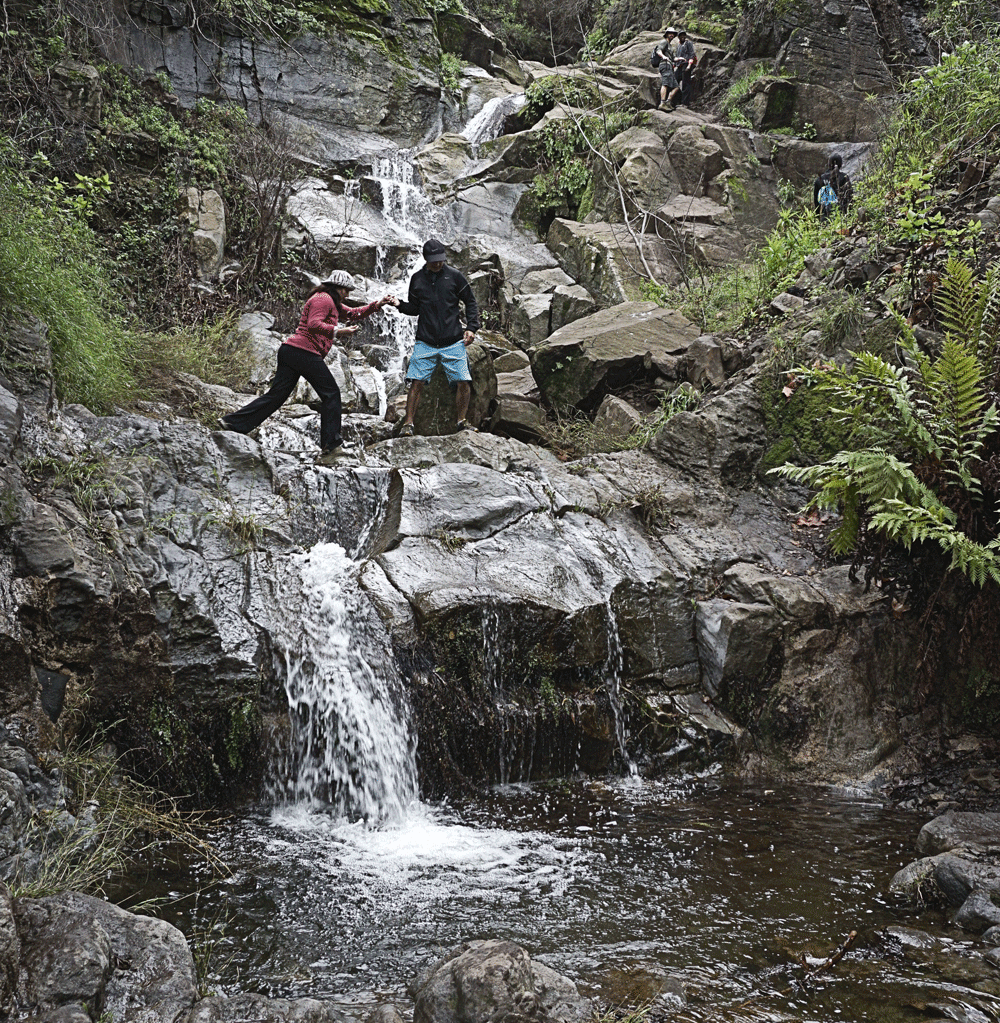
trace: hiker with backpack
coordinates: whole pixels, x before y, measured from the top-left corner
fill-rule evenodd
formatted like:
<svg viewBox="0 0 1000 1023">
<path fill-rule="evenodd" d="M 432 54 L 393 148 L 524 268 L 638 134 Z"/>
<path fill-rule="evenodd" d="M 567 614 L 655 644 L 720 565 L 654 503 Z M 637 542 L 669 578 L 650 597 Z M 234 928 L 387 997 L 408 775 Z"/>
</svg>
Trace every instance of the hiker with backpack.
<svg viewBox="0 0 1000 1023">
<path fill-rule="evenodd" d="M 664 33 L 664 41 L 657 44 L 651 57 L 651 66 L 659 71 L 661 80 L 659 109 L 673 109 L 676 105 L 676 98 L 681 91 L 674 69 L 675 56 L 672 45 L 677 33 L 674 28 L 667 28 Z"/>
<path fill-rule="evenodd" d="M 677 31 L 678 44 L 675 57 L 675 73 L 681 89 L 680 105 L 681 104 L 689 107 L 693 74 L 697 61 L 694 45 L 687 37 L 686 29 L 682 28 Z"/>
<path fill-rule="evenodd" d="M 836 213 L 847 215 L 853 196 L 853 187 L 850 177 L 842 171 L 842 157 L 836 153 L 829 159 L 829 169 L 821 174 L 815 179 L 813 196 L 814 208 L 821 219 L 828 219 Z"/>
</svg>

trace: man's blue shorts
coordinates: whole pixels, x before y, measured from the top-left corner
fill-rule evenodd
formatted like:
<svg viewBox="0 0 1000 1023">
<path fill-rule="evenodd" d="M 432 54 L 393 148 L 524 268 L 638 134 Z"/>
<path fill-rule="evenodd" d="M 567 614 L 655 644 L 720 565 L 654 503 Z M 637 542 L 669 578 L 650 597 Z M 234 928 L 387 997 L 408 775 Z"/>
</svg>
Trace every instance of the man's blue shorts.
<svg viewBox="0 0 1000 1023">
<path fill-rule="evenodd" d="M 449 384 L 453 385 L 460 381 L 472 382 L 464 342 L 460 340 L 445 348 L 435 348 L 417 339 L 409 362 L 406 377 L 409 381 L 429 381 L 438 362 L 443 365 Z"/>
</svg>

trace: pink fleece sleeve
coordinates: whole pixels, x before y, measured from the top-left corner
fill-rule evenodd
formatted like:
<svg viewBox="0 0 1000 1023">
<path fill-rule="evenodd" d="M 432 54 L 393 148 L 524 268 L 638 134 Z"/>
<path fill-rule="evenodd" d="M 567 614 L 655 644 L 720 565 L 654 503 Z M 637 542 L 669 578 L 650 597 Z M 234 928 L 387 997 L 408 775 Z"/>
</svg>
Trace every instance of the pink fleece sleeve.
<svg viewBox="0 0 1000 1023">
<path fill-rule="evenodd" d="M 342 313 L 344 321 L 359 321 L 364 319 L 371 315 L 378 307 L 378 302 L 373 302 L 364 306 L 358 307 L 344 307 Z"/>
</svg>

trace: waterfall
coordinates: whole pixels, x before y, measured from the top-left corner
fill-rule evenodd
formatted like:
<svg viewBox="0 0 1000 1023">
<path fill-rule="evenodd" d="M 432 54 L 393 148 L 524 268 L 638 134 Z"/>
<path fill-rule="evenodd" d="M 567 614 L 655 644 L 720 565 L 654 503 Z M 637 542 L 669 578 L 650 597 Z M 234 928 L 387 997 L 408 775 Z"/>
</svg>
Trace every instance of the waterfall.
<svg viewBox="0 0 1000 1023">
<path fill-rule="evenodd" d="M 624 658 L 617 618 L 609 595 L 605 603 L 607 626 L 607 653 L 603 669 L 605 688 L 610 703 L 619 755 L 630 776 L 635 777 L 638 772 L 637 767 L 628 754 L 626 746 L 627 734 L 620 698 L 620 685 L 624 670 Z"/>
<path fill-rule="evenodd" d="M 487 102 L 462 130 L 461 135 L 471 142 L 474 153 L 477 146 L 484 142 L 497 138 L 504 126 L 507 117 L 524 106 L 527 97 L 522 93 L 515 93 L 493 98 Z"/>
<path fill-rule="evenodd" d="M 410 731 L 404 690 L 387 635 L 373 623 L 374 615 L 355 579 L 356 565 L 336 543 L 317 544 L 309 553 L 292 556 L 275 584 L 275 623 L 272 629 L 275 667 L 284 680 L 292 728 L 288 761 L 273 794 L 280 799 L 327 807 L 335 814 L 372 822 L 401 819 L 417 794 L 414 738 Z"/>
</svg>

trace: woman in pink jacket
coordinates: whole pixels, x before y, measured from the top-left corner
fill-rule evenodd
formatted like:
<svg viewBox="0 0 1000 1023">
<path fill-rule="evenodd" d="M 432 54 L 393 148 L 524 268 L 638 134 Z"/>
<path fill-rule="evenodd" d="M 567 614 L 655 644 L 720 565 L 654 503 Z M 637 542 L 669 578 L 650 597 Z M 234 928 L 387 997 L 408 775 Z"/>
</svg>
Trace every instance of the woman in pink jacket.
<svg viewBox="0 0 1000 1023">
<path fill-rule="evenodd" d="M 220 424 L 223 429 L 245 434 L 260 425 L 287 400 L 301 377 L 305 377 L 320 398 L 320 464 L 331 464 L 344 454 L 341 426 L 342 408 L 340 390 L 325 360 L 337 336 L 354 334 L 358 323 L 392 300 L 390 295 L 361 307 L 350 307 L 343 304 L 354 284 L 351 276 L 344 270 L 336 270 L 308 296 L 296 332 L 279 347 L 277 355 L 277 370 L 269 390 L 239 410 L 221 417 Z M 339 326 L 341 319 L 354 325 Z"/>
</svg>

